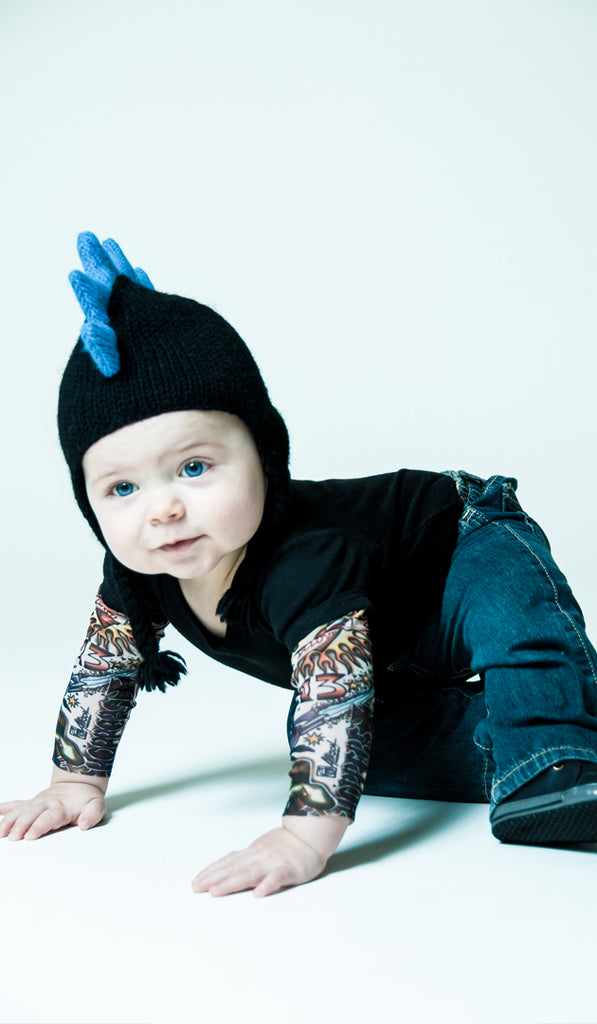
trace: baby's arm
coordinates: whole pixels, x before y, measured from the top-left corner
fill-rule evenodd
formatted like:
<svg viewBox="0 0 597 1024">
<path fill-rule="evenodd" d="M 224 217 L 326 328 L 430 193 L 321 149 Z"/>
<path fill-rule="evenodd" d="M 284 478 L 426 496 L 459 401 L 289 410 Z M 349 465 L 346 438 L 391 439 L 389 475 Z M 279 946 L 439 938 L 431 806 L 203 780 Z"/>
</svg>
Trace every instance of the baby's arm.
<svg viewBox="0 0 597 1024">
<path fill-rule="evenodd" d="M 291 744 L 291 791 L 281 827 L 261 837 L 243 851 L 231 854 L 202 871 L 193 882 L 194 891 L 222 895 L 252 888 L 256 896 L 269 895 L 286 887 L 305 883 L 320 875 L 353 818 L 364 784 L 370 749 L 374 692 L 371 647 L 366 613 L 359 610 L 312 632 L 297 647 L 292 655 L 293 683 L 298 693 Z"/>
<path fill-rule="evenodd" d="M 108 608 L 98 595 L 86 638 L 75 664 L 69 684 L 63 699 L 57 724 L 53 771 L 50 786 L 32 799 L 0 804 L 0 837 L 34 839 L 67 825 L 76 824 L 82 829 L 91 828 L 103 819 L 105 811 L 104 797 L 118 744 L 135 701 L 137 689 L 136 676 L 141 657 L 134 644 L 129 621 L 123 614 Z"/>
</svg>

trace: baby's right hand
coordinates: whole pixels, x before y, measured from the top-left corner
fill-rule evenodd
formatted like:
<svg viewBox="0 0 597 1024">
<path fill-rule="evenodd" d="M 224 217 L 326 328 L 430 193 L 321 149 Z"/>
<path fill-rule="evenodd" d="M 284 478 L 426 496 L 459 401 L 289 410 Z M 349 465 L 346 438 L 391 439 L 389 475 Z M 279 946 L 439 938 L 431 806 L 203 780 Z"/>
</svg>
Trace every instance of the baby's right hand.
<svg viewBox="0 0 597 1024">
<path fill-rule="evenodd" d="M 105 814 L 105 804 L 103 790 L 91 783 L 73 782 L 57 782 L 33 798 L 25 801 L 13 801 L 0 804 L 0 815 L 4 816 L 0 824 L 0 837 L 7 837 L 11 840 L 35 839 L 66 826 L 76 824 L 81 829 L 85 830 L 93 827 L 101 822 Z"/>
</svg>

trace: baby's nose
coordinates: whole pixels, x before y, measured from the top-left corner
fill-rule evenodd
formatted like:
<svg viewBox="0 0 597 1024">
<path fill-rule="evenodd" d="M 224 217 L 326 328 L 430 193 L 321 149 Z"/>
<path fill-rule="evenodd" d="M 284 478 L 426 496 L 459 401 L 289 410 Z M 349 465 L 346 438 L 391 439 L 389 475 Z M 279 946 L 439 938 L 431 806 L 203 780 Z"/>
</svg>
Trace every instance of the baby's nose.
<svg viewBox="0 0 597 1024">
<path fill-rule="evenodd" d="M 149 522 L 153 525 L 157 525 L 171 521 L 176 521 L 182 518 L 185 514 L 184 505 L 179 496 L 167 490 L 163 490 L 154 494 L 149 504 L 147 517 Z"/>
</svg>

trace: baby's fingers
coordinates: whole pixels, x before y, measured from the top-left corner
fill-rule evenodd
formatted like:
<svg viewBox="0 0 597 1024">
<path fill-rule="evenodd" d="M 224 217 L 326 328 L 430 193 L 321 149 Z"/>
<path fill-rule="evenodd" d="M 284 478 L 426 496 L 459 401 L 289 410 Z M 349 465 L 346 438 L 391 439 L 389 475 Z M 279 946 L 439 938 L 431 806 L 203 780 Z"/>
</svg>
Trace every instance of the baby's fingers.
<svg viewBox="0 0 597 1024">
<path fill-rule="evenodd" d="M 98 797 L 90 800 L 83 808 L 78 818 L 77 823 L 78 827 L 83 830 L 87 830 L 97 825 L 103 820 L 105 812 L 105 802 L 103 798 L 98 796 Z"/>
<path fill-rule="evenodd" d="M 255 887 L 253 895 L 259 898 L 275 894 L 287 888 L 302 884 L 309 879 L 300 875 L 289 865 L 283 865 L 268 872 Z"/>
<path fill-rule="evenodd" d="M 24 839 L 31 840 L 39 838 L 54 830 L 58 829 L 69 823 L 69 817 L 61 805 L 57 805 L 50 808 L 42 808 L 34 805 L 24 807 L 16 819 L 8 835 L 8 840 L 19 840 Z"/>
<path fill-rule="evenodd" d="M 208 892 L 213 896 L 223 896 L 251 889 L 259 882 L 261 876 L 257 876 L 254 870 L 244 867 L 240 867 L 224 872 L 216 872 L 202 879 L 198 876 L 193 885 L 193 889 L 197 892 Z"/>
<path fill-rule="evenodd" d="M 0 803 L 0 815 L 3 815 L 16 808 L 21 806 L 24 801 L 20 800 L 15 801 L 11 801 Z"/>
<path fill-rule="evenodd" d="M 0 815 L 4 816 L 0 824 L 0 837 L 6 837 L 11 830 L 18 816 L 19 811 L 23 804 L 23 801 L 14 801 L 0 804 Z"/>
<path fill-rule="evenodd" d="M 299 876 L 290 864 L 282 864 L 267 866 L 257 863 L 248 863 L 240 860 L 226 866 L 219 864 L 207 869 L 199 874 L 194 881 L 192 887 L 195 892 L 206 892 L 215 897 L 252 890 L 255 897 L 262 897 L 276 893 L 289 886 L 295 885 L 305 880 Z"/>
<path fill-rule="evenodd" d="M 213 895 L 223 895 L 233 891 L 241 891 L 238 889 L 226 889 L 226 882 L 239 873 L 234 870 L 235 861 L 237 861 L 239 855 L 235 852 L 230 854 L 214 863 L 201 871 L 193 880 L 192 887 L 195 892 L 209 892 Z M 217 891 L 221 888 L 221 892 Z"/>
<path fill-rule="evenodd" d="M 271 895 L 289 886 L 295 885 L 307 880 L 291 863 L 278 861 L 271 857 L 259 857 L 251 849 L 238 853 L 234 853 L 209 866 L 197 875 L 192 884 L 194 892 L 207 892 L 213 896 L 224 896 L 252 889 L 256 897 Z"/>
</svg>

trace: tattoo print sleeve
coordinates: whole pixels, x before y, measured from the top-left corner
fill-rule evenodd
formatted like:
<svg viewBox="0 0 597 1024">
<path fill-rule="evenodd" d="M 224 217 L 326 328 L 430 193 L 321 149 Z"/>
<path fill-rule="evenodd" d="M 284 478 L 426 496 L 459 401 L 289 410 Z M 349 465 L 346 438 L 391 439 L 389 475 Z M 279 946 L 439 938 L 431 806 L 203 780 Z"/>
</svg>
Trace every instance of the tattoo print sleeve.
<svg viewBox="0 0 597 1024">
<path fill-rule="evenodd" d="M 68 687 L 64 695 L 57 723 L 53 763 L 63 770 L 92 775 L 110 776 L 118 744 L 131 711 L 135 707 L 137 691 L 136 676 L 142 659 L 134 643 L 130 622 L 126 616 L 109 608 L 98 594 L 85 640 L 75 663 Z"/>
<path fill-rule="evenodd" d="M 291 783 L 289 800 L 284 813 L 294 815 L 332 814 L 352 818 L 364 786 L 371 744 L 374 695 L 371 644 L 366 611 L 356 611 L 315 630 L 299 643 L 292 655 L 292 682 L 298 693 L 290 741 L 292 766 L 290 771 Z"/>
</svg>

